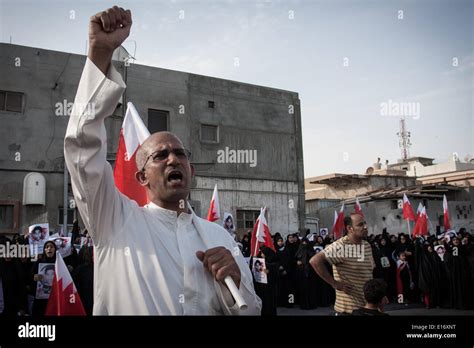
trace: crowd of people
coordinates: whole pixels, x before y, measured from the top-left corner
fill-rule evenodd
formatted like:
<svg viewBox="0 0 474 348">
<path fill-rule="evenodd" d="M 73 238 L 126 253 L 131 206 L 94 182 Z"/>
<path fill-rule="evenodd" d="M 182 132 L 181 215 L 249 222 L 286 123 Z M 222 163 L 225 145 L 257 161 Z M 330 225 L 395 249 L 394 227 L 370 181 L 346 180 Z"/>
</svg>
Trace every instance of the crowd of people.
<svg viewBox="0 0 474 348">
<path fill-rule="evenodd" d="M 367 240 L 370 244 L 374 261 L 373 278 L 383 280 L 386 285 L 387 298 L 389 302 L 402 304 L 419 303 L 428 308 L 474 309 L 474 241 L 471 234 L 462 229 L 454 235 L 420 237 L 413 239 L 406 233 L 390 234 L 384 229 L 381 234 L 368 236 Z M 290 234 L 285 238 L 278 232 L 272 235 L 275 251 L 262 245 L 259 256 L 265 259 L 268 284 L 255 283 L 256 292 L 263 301 L 262 315 L 276 315 L 278 307 L 298 307 L 302 309 L 312 309 L 332 306 L 335 301 L 335 289 L 322 279 L 310 264 L 310 259 L 335 241 L 330 237 L 311 234 L 301 237 L 298 233 Z M 250 249 L 251 231 L 239 241 L 244 256 L 250 257 Z M 327 270 L 332 276 L 333 267 L 326 263 Z"/>
<path fill-rule="evenodd" d="M 373 274 L 374 282 L 367 283 L 364 287 L 364 296 L 369 300 L 375 298 L 379 301 L 386 296 L 387 302 L 404 304 L 421 303 L 427 308 L 435 308 L 474 309 L 474 241 L 471 234 L 462 229 L 454 235 L 433 236 L 413 239 L 405 233 L 389 234 L 384 230 L 381 234 L 368 236 L 366 241 L 370 243 L 374 263 Z M 275 250 L 262 245 L 257 257 L 265 259 L 267 283 L 254 282 L 256 292 L 262 301 L 262 315 L 277 315 L 277 307 L 300 308 L 305 310 L 333 306 L 336 298 L 335 289 L 320 277 L 310 262 L 313 256 L 325 249 L 335 241 L 330 237 L 307 233 L 303 238 L 298 232 L 285 236 L 277 232 L 272 237 Z M 49 241 L 44 244 L 43 252 L 36 261 L 26 258 L 0 258 L 0 311 L 2 316 L 30 315 L 37 317 L 44 316 L 48 299 L 36 298 L 37 283 L 41 282 L 47 291 L 52 282 L 53 269 L 39 270 L 39 264 L 51 264 L 55 262 L 57 248 L 54 242 Z M 73 247 L 71 255 L 63 258 L 71 274 L 87 314 L 92 315 L 93 299 L 93 247 L 86 243 L 78 253 Z M 251 231 L 237 242 L 243 254 L 251 262 Z M 0 244 L 28 245 L 28 237 L 19 235 L 10 239 L 0 236 Z M 76 224 L 73 230 L 73 240 L 77 243 L 81 237 L 87 237 L 87 231 L 80 233 Z M 365 309 L 354 310 L 354 315 L 360 315 L 371 311 L 370 306 Z M 325 267 L 329 273 L 333 275 L 333 266 L 326 262 Z"/>
<path fill-rule="evenodd" d="M 0 316 L 8 317 L 29 315 L 35 317 L 41 317 L 45 315 L 48 300 L 53 280 L 57 246 L 52 240 L 44 242 L 43 250 L 34 261 L 32 257 L 0 257 Z M 87 242 L 78 252 L 75 248 L 71 248 L 71 255 L 63 258 L 72 277 L 87 315 L 92 315 L 93 303 L 93 247 Z M 13 245 L 20 246 L 29 244 L 28 235 L 16 235 L 11 239 L 0 235 L 0 244 L 11 247 Z M 72 240 L 79 244 L 81 237 L 89 238 L 86 230 L 81 234 L 76 223 L 72 235 Z M 38 287 L 41 287 L 42 293 L 47 296 L 38 296 Z"/>
</svg>

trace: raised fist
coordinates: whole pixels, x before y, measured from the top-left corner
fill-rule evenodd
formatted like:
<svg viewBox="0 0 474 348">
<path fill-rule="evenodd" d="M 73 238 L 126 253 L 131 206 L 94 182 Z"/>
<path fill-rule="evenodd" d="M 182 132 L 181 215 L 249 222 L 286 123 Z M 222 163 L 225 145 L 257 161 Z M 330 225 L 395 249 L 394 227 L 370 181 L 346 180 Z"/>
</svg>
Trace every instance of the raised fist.
<svg viewBox="0 0 474 348">
<path fill-rule="evenodd" d="M 118 47 L 122 44 L 129 35 L 132 23 L 131 11 L 120 8 L 117 5 L 102 12 L 100 12 L 90 18 L 89 29 L 89 34 L 90 50 L 100 50 L 111 54 Z"/>
</svg>

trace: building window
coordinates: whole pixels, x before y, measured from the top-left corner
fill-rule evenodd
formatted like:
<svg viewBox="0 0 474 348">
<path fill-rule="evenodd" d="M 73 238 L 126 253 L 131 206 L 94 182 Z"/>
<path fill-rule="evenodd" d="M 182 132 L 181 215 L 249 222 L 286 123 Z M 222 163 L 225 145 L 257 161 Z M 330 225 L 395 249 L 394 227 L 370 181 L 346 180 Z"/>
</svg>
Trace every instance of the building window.
<svg viewBox="0 0 474 348">
<path fill-rule="evenodd" d="M 256 221 L 260 214 L 260 210 L 237 210 L 237 228 L 248 229 L 252 229 Z"/>
<path fill-rule="evenodd" d="M 201 124 L 201 142 L 217 143 L 219 142 L 218 135 L 218 126 L 214 125 L 205 124 Z"/>
<path fill-rule="evenodd" d="M 13 205 L 0 205 L 0 229 L 1 231 L 13 229 L 14 223 L 13 213 L 14 207 Z"/>
<path fill-rule="evenodd" d="M 67 212 L 67 224 L 68 226 L 72 226 L 75 219 L 75 209 L 68 209 Z M 58 210 L 58 225 L 63 225 L 63 209 L 61 206 Z"/>
<path fill-rule="evenodd" d="M 210 108 L 214 108 L 215 106 L 215 102 L 213 101 L 208 101 L 208 107 Z"/>
<path fill-rule="evenodd" d="M 24 95 L 23 93 L 7 91 L 0 91 L 0 111 L 6 111 L 11 112 L 22 113 L 23 109 L 23 99 Z"/>
<path fill-rule="evenodd" d="M 20 201 L 14 201 L 6 200 L 4 201 L 0 201 L 0 233 L 18 233 L 17 229 L 19 225 L 19 213 Z"/>
<path fill-rule="evenodd" d="M 148 109 L 148 129 L 151 134 L 161 131 L 168 131 L 169 117 L 169 112 L 164 110 L 160 110 Z"/>
</svg>

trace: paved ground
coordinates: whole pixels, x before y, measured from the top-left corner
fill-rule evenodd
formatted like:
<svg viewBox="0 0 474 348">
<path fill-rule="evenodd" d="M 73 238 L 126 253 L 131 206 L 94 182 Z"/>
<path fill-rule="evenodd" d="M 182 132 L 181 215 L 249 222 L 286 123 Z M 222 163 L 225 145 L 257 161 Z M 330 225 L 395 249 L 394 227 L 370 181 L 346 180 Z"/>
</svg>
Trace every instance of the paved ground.
<svg viewBox="0 0 474 348">
<path fill-rule="evenodd" d="M 422 304 L 412 304 L 407 306 L 394 303 L 386 306 L 385 312 L 392 316 L 410 315 L 417 316 L 437 316 L 448 315 L 446 316 L 455 315 L 467 315 L 474 316 L 474 310 L 439 309 L 441 308 L 429 309 L 425 309 Z M 320 316 L 333 315 L 333 311 L 332 307 L 322 307 L 311 310 L 303 310 L 298 307 L 292 308 L 278 308 L 278 315 L 305 316 Z"/>
</svg>

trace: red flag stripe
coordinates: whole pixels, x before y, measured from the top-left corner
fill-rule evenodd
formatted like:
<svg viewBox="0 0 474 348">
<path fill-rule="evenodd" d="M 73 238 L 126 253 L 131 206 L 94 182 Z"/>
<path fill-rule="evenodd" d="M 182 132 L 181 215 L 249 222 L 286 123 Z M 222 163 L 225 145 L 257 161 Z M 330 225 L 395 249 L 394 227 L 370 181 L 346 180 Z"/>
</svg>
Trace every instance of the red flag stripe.
<svg viewBox="0 0 474 348">
<path fill-rule="evenodd" d="M 333 238 L 336 239 L 341 238 L 343 233 L 344 227 L 344 203 L 341 207 L 334 224 L 332 230 Z"/>
<path fill-rule="evenodd" d="M 413 211 L 412 207 L 405 193 L 403 196 L 403 218 L 406 220 L 416 221 L 415 215 Z"/>
<path fill-rule="evenodd" d="M 86 314 L 82 302 L 69 272 L 59 252 L 57 252 L 56 255 L 55 274 L 53 279 L 52 290 L 49 297 L 46 310 L 44 315 L 51 316 L 85 316 Z"/>
<path fill-rule="evenodd" d="M 428 235 L 428 224 L 426 210 L 424 206 L 423 209 L 420 215 L 420 216 L 416 222 L 413 232 L 413 237 L 416 238 L 417 236 L 424 235 Z"/>
<path fill-rule="evenodd" d="M 443 218 L 444 226 L 446 231 L 451 229 L 451 226 L 449 214 L 448 204 L 447 200 L 446 195 L 443 195 Z"/>
<path fill-rule="evenodd" d="M 364 215 L 362 211 L 362 208 L 358 199 L 359 198 L 356 198 L 355 209 L 355 213 L 361 215 L 363 218 L 364 216 Z"/>
<path fill-rule="evenodd" d="M 262 209 L 259 217 L 254 225 L 251 237 L 251 256 L 256 257 L 260 251 L 260 246 L 263 245 L 275 251 L 275 249 L 268 225 L 267 224 L 264 214 L 266 209 Z M 259 226 L 261 233 L 263 229 L 263 242 L 259 240 L 257 235 L 259 231 Z"/>
<path fill-rule="evenodd" d="M 212 222 L 220 219 L 220 209 L 218 196 L 217 183 L 214 188 L 213 194 L 211 199 L 210 206 L 208 211 L 207 220 Z"/>
<path fill-rule="evenodd" d="M 150 134 L 138 114 L 132 103 L 127 104 L 127 109 L 120 133 L 119 142 L 116 157 L 114 172 L 114 178 L 115 184 L 119 191 L 131 199 L 136 201 L 139 206 L 143 206 L 149 202 L 145 187 L 141 186 L 134 176 L 138 170 L 136 163 L 136 154 L 139 148 Z"/>
</svg>

